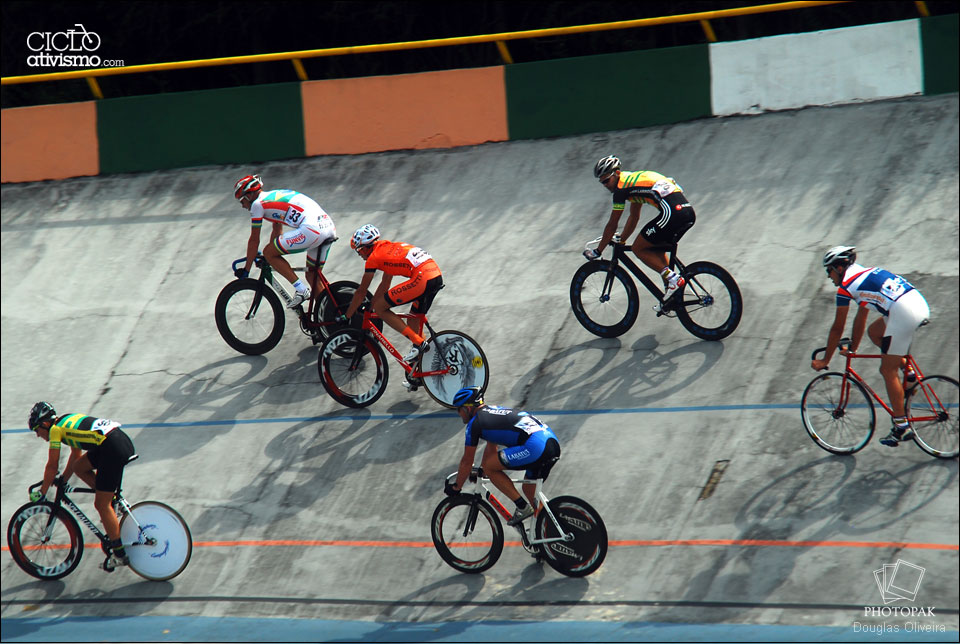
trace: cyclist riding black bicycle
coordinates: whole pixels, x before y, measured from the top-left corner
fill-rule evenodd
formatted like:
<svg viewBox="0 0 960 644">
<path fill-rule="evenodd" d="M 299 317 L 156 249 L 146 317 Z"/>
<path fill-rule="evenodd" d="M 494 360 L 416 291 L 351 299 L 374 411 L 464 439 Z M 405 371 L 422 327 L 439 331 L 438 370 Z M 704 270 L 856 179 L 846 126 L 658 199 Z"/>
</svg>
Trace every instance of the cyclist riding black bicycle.
<svg viewBox="0 0 960 644">
<path fill-rule="evenodd" d="M 459 494 L 472 469 L 478 444 L 481 439 L 487 441 L 481 463 L 484 473 L 499 490 L 516 504 L 516 511 L 508 522 L 509 526 L 516 526 L 535 512 L 535 484 L 523 484 L 523 491 L 529 500 L 529 504 L 516 489 L 504 469 L 526 469 L 525 478 L 546 480 L 554 464 L 559 460 L 561 452 L 558 439 L 549 426 L 527 412 L 485 404 L 482 398 L 482 390 L 477 387 L 462 388 L 454 395 L 453 402 L 461 419 L 466 426 L 466 441 L 455 484 L 446 486 L 445 491 L 449 496 Z"/>
<path fill-rule="evenodd" d="M 49 443 L 48 459 L 44 472 L 41 488 L 31 493 L 31 501 L 37 501 L 45 497 L 53 483 L 64 484 L 75 473 L 82 481 L 95 490 L 95 507 L 98 511 L 105 530 L 110 539 L 111 555 L 107 563 L 113 567 L 130 564 L 120 538 L 119 520 L 112 503 L 121 483 L 123 469 L 135 451 L 131 440 L 115 421 L 79 414 L 65 414 L 58 417 L 53 406 L 43 401 L 35 403 L 29 415 L 28 426 L 36 435 Z M 69 445 L 71 451 L 61 477 L 57 479 L 61 444 Z"/>
<path fill-rule="evenodd" d="M 586 249 L 583 254 L 589 260 L 598 259 L 617 231 L 620 218 L 628 201 L 632 207 L 620 236 L 626 242 L 638 224 L 641 207 L 644 203 L 659 207 L 660 213 L 643 225 L 631 248 L 642 262 L 659 273 L 665 282 L 664 302 L 670 299 L 684 284 L 683 278 L 669 267 L 667 253 L 655 247 L 676 244 L 694 224 L 696 219 L 695 211 L 683 194 L 682 189 L 674 179 L 652 171 L 621 171 L 621 162 L 616 156 L 608 156 L 599 160 L 594 166 L 594 175 L 604 187 L 613 193 L 613 208 L 596 250 Z M 653 308 L 659 312 L 662 308 L 659 304 Z"/>
</svg>

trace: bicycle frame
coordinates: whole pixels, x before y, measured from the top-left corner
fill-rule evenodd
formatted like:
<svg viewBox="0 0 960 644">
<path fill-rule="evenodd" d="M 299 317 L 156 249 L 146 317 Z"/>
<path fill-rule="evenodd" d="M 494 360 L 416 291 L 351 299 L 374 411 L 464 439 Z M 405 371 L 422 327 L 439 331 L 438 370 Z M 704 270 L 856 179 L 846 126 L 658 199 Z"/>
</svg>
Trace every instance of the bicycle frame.
<svg viewBox="0 0 960 644">
<path fill-rule="evenodd" d="M 312 329 L 333 325 L 336 322 L 324 322 L 314 321 L 316 317 L 315 312 L 319 299 L 316 294 L 321 291 L 326 292 L 331 302 L 336 309 L 338 313 L 342 313 L 331 290 L 329 282 L 322 271 L 318 269 L 314 272 L 318 283 L 311 284 L 312 288 L 309 307 L 305 312 L 301 304 L 296 310 L 305 329 Z M 272 267 L 262 254 L 258 254 L 255 260 L 255 265 L 261 269 L 258 281 L 271 287 L 280 297 L 283 301 L 287 308 L 294 298 L 275 277 Z M 256 315 L 262 300 L 262 292 L 258 291 L 245 318 L 249 320 Z M 234 272 L 246 258 L 241 258 L 234 261 L 232 265 Z"/>
<path fill-rule="evenodd" d="M 885 357 L 881 354 L 869 354 L 847 353 L 839 407 L 846 408 L 850 388 L 847 384 L 847 378 L 857 380 L 871 396 L 892 418 L 894 413 L 891 407 L 854 369 L 851 364 L 854 359 L 880 359 Z M 931 404 L 931 408 L 943 407 L 942 403 L 931 388 L 924 384 L 923 380 L 924 376 L 913 356 L 909 354 L 903 357 L 906 359 L 906 367 L 912 367 L 917 377 L 918 385 L 918 390 L 922 391 Z M 911 416 L 907 417 L 907 422 L 922 422 L 936 420 L 937 416 Z M 912 395 L 918 395 L 916 389 Z M 935 400 L 937 405 L 932 405 Z"/>
<path fill-rule="evenodd" d="M 64 507 L 73 513 L 100 541 L 103 547 L 109 546 L 110 539 L 108 535 L 96 526 L 93 522 L 67 494 L 62 487 L 58 487 L 53 504 L 59 507 Z M 130 517 L 138 527 L 138 531 L 142 532 L 142 527 L 130 511 L 131 507 L 119 490 L 115 496 L 114 502 L 120 505 L 126 515 Z M 44 538 L 49 539 L 55 522 L 56 514 L 52 512 L 44 531 Z M 88 488 L 73 488 L 73 493 L 95 494 L 96 490 Z M 30 488 L 31 491 L 42 484 L 38 483 Z"/>
<path fill-rule="evenodd" d="M 538 502 L 540 508 L 531 518 L 535 518 L 540 511 L 546 511 L 560 537 L 537 539 L 535 535 L 535 520 L 530 521 L 526 527 L 516 526 L 520 534 L 523 545 L 527 550 L 536 545 L 573 540 L 574 536 L 570 533 L 565 532 L 560 525 L 549 506 L 549 499 L 542 491 L 543 479 L 510 479 L 513 484 L 535 484 L 535 490 L 534 495 Z M 513 516 L 494 494 L 495 488 L 491 489 L 490 481 L 478 468 L 474 468 L 468 480 L 475 483 L 475 492 L 468 493 L 478 499 L 483 498 L 507 521 Z M 474 528 L 477 510 L 473 509 L 465 527 L 465 535 Z"/>
<path fill-rule="evenodd" d="M 666 292 L 654 283 L 652 279 L 632 260 L 626 255 L 627 245 L 623 243 L 612 243 L 613 257 L 610 263 L 611 269 L 604 284 L 604 292 L 608 293 L 614 279 L 612 268 L 619 263 L 632 273 L 651 294 L 660 301 Z M 675 254 L 678 245 L 674 245 L 654 248 L 665 250 L 668 255 L 668 265 L 671 269 L 678 268 L 681 274 L 685 271 L 685 267 Z"/>
<path fill-rule="evenodd" d="M 450 371 L 449 367 L 444 369 L 432 371 L 420 371 L 406 362 L 398 351 L 372 321 L 376 319 L 383 319 L 370 309 L 364 311 L 362 330 L 369 332 L 377 342 L 389 352 L 406 372 L 410 378 L 421 378 L 431 376 L 445 375 Z M 425 314 L 404 313 L 397 314 L 400 319 L 418 319 L 429 331 L 431 339 L 436 335 Z"/>
</svg>

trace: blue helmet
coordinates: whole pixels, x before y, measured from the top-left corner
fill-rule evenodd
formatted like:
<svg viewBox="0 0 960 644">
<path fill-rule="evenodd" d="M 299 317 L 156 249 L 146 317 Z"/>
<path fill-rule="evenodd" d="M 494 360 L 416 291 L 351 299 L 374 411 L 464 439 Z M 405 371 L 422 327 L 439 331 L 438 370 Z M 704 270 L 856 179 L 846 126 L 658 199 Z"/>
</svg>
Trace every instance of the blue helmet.
<svg viewBox="0 0 960 644">
<path fill-rule="evenodd" d="M 460 407 L 466 405 L 476 405 L 483 404 L 482 391 L 480 387 L 468 387 L 466 388 L 462 388 L 454 394 L 452 403 L 456 407 Z"/>
</svg>

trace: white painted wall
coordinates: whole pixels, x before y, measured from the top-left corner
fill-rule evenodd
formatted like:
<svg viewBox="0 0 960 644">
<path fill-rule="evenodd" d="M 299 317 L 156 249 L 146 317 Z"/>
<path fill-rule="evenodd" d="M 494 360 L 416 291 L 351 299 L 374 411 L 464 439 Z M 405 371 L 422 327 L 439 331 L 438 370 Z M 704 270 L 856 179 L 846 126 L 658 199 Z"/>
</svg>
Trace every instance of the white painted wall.
<svg viewBox="0 0 960 644">
<path fill-rule="evenodd" d="M 923 83 L 919 19 L 800 34 L 792 34 L 738 42 L 712 44 L 710 50 L 712 107 L 715 115 L 749 113 L 888 98 L 922 93 Z"/>
</svg>

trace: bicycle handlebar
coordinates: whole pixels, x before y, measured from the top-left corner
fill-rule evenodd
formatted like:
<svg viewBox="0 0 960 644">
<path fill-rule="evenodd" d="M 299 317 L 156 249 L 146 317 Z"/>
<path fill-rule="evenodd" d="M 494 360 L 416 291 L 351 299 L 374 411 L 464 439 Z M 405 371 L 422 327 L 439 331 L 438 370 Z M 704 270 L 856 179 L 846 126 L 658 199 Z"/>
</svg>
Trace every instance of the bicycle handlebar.
<svg viewBox="0 0 960 644">
<path fill-rule="evenodd" d="M 838 349 L 844 350 L 848 349 L 851 343 L 850 338 L 845 338 L 840 339 L 838 343 Z M 811 355 L 811 360 L 814 360 L 818 359 L 818 354 L 825 354 L 827 347 L 821 347 L 814 350 Z"/>
<path fill-rule="evenodd" d="M 89 488 L 72 487 L 70 491 L 74 493 L 95 493 L 96 490 Z M 32 492 L 36 489 L 42 486 L 43 481 L 42 480 L 28 487 L 28 492 Z M 59 488 L 62 480 L 59 476 L 54 480 L 54 486 Z"/>
<path fill-rule="evenodd" d="M 241 263 L 245 263 L 247 257 L 242 257 L 232 262 L 232 269 L 235 273 Z M 262 266 L 263 259 L 263 255 L 260 253 L 258 253 L 254 260 L 254 265 L 258 267 Z"/>
</svg>

